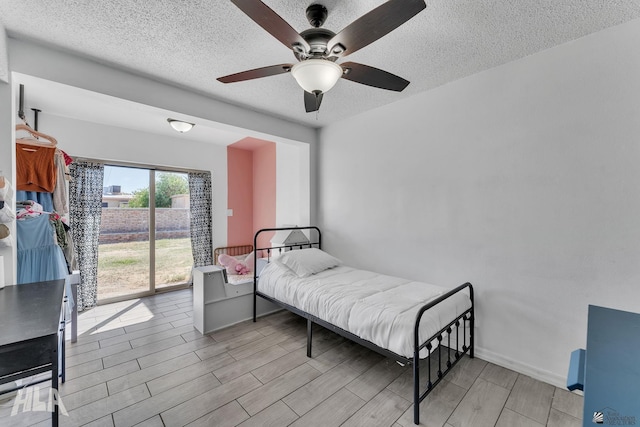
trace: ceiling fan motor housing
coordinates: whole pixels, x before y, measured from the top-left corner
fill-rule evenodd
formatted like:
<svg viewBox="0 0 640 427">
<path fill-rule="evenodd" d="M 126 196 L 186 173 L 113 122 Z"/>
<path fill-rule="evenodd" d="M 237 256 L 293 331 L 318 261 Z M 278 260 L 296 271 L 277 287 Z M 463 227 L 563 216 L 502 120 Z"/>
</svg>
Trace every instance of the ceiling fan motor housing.
<svg viewBox="0 0 640 427">
<path fill-rule="evenodd" d="M 309 22 L 313 27 L 318 28 L 322 26 L 327 18 L 328 14 L 328 11 L 326 7 L 320 4 L 311 4 L 306 10 L 306 16 Z"/>
<path fill-rule="evenodd" d="M 312 28 L 302 32 L 300 34 L 310 46 L 309 52 L 298 52 L 294 49 L 294 54 L 298 60 L 302 60 L 310 58 L 326 58 L 327 50 L 327 43 L 336 35 L 332 31 L 322 28 Z"/>
</svg>

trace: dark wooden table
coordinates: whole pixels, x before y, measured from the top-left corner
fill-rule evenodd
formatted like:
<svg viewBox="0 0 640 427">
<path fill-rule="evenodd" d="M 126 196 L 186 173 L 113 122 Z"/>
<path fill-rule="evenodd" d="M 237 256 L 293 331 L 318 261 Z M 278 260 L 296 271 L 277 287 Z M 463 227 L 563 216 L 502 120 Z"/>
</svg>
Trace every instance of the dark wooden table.
<svg viewBox="0 0 640 427">
<path fill-rule="evenodd" d="M 57 395 L 59 373 L 64 383 L 64 300 L 65 280 L 55 280 L 44 282 L 7 286 L 0 291 L 0 384 L 8 383 L 16 380 L 51 371 L 51 386 L 55 391 L 52 418 L 52 426 L 58 426 L 58 414 Z M 62 362 L 61 372 L 59 372 L 59 350 Z"/>
</svg>

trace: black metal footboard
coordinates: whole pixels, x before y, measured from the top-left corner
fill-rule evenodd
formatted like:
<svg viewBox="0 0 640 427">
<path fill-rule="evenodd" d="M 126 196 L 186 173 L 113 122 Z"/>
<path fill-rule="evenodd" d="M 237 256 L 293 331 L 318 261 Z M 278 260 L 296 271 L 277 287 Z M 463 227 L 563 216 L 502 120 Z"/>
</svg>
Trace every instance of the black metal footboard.
<svg viewBox="0 0 640 427">
<path fill-rule="evenodd" d="M 414 386 L 414 424 L 419 424 L 420 411 L 419 404 L 467 352 L 472 359 L 474 355 L 474 307 L 473 286 L 468 282 L 461 285 L 422 307 L 417 315 L 414 330 L 413 382 Z M 471 307 L 458 316 L 434 335 L 425 341 L 420 343 L 419 334 L 420 322 L 425 312 L 457 293 L 468 289 Z M 421 394 L 420 381 L 420 352 L 423 348 L 427 350 L 429 354 L 426 358 L 427 369 L 428 373 L 427 377 L 426 390 Z M 438 365 L 436 374 L 432 382 L 432 357 L 435 352 L 433 342 L 436 341 L 438 357 Z M 443 359 L 442 353 L 444 334 L 447 338 L 445 370 L 442 365 Z M 452 360 L 451 338 L 455 330 L 455 349 Z M 462 328 L 462 347 L 460 347 L 460 328 Z M 469 335 L 467 344 L 467 322 Z"/>
<path fill-rule="evenodd" d="M 316 227 L 290 227 L 282 228 L 263 229 L 257 232 L 254 238 L 254 270 L 255 274 L 254 283 L 254 323 L 256 319 L 256 305 L 258 296 L 267 300 L 302 317 L 307 319 L 307 356 L 311 358 L 313 324 L 315 323 L 340 335 L 402 364 L 413 364 L 414 402 L 414 423 L 419 424 L 419 405 L 434 388 L 465 354 L 474 357 L 474 305 L 473 286 L 469 283 L 463 284 L 425 305 L 418 312 L 414 327 L 414 358 L 402 356 L 387 349 L 380 347 L 349 332 L 286 303 L 277 300 L 258 291 L 257 286 L 259 275 L 257 268 L 257 260 L 262 253 L 266 252 L 267 260 L 271 255 L 272 251 L 292 250 L 313 247 L 321 248 L 321 237 L 320 230 Z M 454 318 L 438 332 L 423 342 L 419 338 L 419 329 L 424 313 L 451 297 L 468 289 L 471 304 L 469 308 Z M 265 248 L 258 248 L 258 235 L 264 232 L 282 231 L 280 230 L 316 230 L 317 238 L 310 239 L 308 243 Z M 429 353 L 423 360 L 427 364 L 426 387 L 425 392 L 421 392 L 420 369 L 420 354 L 423 350 Z M 437 367 L 432 368 L 433 357 L 437 354 Z M 451 337 L 455 336 L 455 348 L 452 348 Z"/>
</svg>

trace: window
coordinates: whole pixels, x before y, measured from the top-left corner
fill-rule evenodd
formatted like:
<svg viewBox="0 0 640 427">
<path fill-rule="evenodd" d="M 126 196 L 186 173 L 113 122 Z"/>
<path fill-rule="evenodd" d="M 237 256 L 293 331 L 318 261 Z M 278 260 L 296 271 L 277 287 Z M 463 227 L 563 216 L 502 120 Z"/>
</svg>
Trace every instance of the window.
<svg viewBox="0 0 640 427">
<path fill-rule="evenodd" d="M 105 165 L 102 210 L 98 256 L 98 302 L 150 294 L 162 289 L 167 289 L 189 285 L 193 263 L 190 236 L 190 212 L 188 176 L 186 172 L 161 170 L 139 167 L 112 165 Z"/>
</svg>

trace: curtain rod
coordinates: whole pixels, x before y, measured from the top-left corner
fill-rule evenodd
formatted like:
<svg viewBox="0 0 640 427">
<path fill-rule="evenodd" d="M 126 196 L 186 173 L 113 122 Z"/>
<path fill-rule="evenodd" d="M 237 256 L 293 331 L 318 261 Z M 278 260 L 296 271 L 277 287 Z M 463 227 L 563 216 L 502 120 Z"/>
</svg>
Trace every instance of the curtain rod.
<svg viewBox="0 0 640 427">
<path fill-rule="evenodd" d="M 80 156 L 75 156 L 71 155 L 71 157 L 77 160 L 82 161 L 98 163 L 109 166 L 115 166 L 132 168 L 147 169 L 156 171 L 177 172 L 190 173 L 188 172 L 196 173 L 200 173 L 211 172 L 207 170 L 200 170 L 196 169 L 154 165 L 122 161 L 114 161 L 91 158 Z"/>
</svg>

